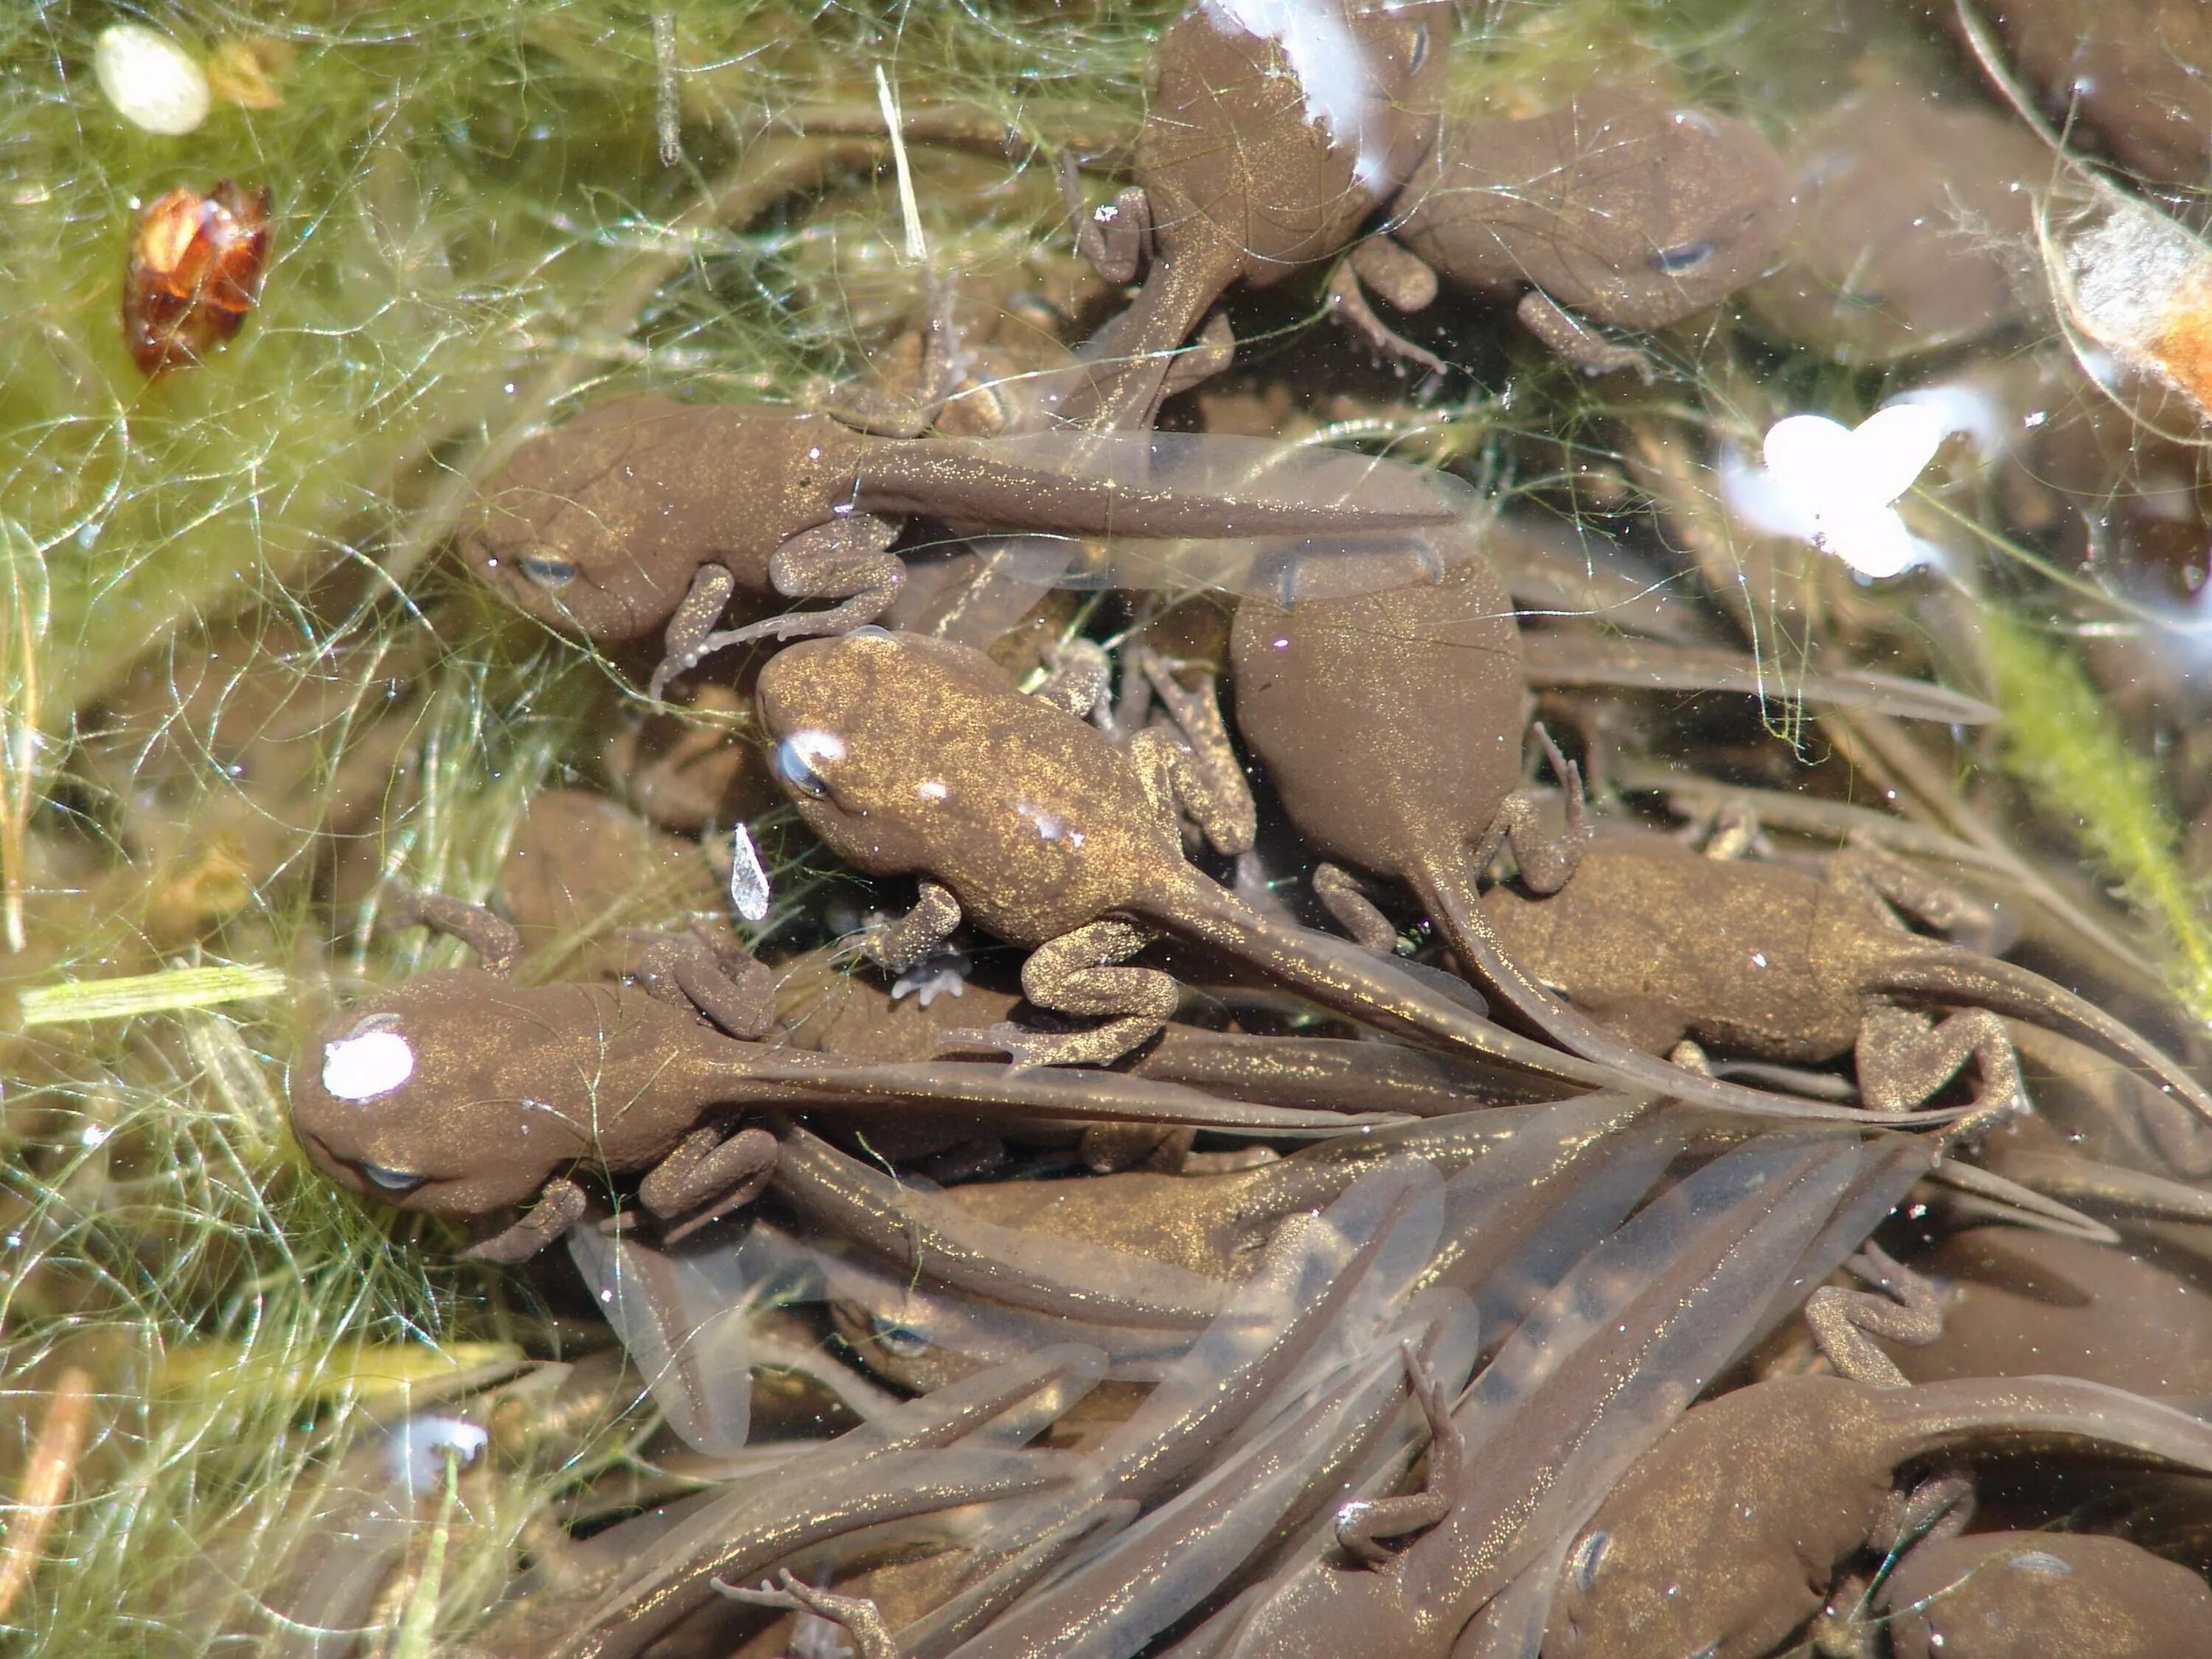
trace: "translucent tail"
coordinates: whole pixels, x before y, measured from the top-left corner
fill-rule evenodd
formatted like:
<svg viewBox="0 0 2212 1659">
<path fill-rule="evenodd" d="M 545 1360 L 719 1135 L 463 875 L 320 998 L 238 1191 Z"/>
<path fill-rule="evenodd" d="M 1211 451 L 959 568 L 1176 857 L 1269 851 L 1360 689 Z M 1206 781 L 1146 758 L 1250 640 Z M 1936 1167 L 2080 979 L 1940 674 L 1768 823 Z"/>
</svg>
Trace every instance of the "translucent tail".
<svg viewBox="0 0 2212 1659">
<path fill-rule="evenodd" d="M 1869 990 L 1918 995 L 1975 1006 L 2040 1025 L 2100 1049 L 2121 1061 L 2144 1068 L 2206 1120 L 2212 1121 L 2212 1093 L 2179 1064 L 2123 1022 L 2045 978 L 2011 963 L 1947 947 L 1932 946 L 1883 966 Z"/>
</svg>

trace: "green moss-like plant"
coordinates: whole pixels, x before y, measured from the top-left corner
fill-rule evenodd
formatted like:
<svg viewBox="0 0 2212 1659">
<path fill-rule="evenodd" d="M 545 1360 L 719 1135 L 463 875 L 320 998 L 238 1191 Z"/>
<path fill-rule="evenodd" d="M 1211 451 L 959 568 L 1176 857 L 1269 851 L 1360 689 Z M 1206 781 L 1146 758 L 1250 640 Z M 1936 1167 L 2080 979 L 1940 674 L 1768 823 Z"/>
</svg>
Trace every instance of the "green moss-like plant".
<svg viewBox="0 0 2212 1659">
<path fill-rule="evenodd" d="M 2212 1027 L 2212 922 L 2201 884 L 2190 881 L 2177 858 L 2179 835 L 2158 767 L 2130 746 L 2077 659 L 2018 619 L 1991 605 L 1984 615 L 1984 647 L 2004 718 L 2003 763 L 2027 786 L 2045 811 L 2069 828 L 2089 859 L 2160 932 L 2172 954 L 2170 975 L 2176 994 L 2197 1020 Z"/>
</svg>

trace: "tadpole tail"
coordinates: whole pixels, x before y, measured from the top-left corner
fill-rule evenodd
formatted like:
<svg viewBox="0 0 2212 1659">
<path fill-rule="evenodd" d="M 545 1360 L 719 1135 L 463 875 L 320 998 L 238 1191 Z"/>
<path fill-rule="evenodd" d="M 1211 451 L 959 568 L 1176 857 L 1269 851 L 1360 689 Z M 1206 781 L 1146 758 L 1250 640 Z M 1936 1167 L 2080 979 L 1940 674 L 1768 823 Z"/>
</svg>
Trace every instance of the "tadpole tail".
<svg viewBox="0 0 2212 1659">
<path fill-rule="evenodd" d="M 2009 1449 L 2076 1451 L 2092 1446 L 2103 1456 L 2128 1454 L 2149 1465 L 2212 1474 L 2212 1423 L 2166 1404 L 2099 1382 L 2054 1375 L 1997 1379 L 1955 1379 L 1887 1392 L 1882 1401 L 1884 1430 L 1893 1437 L 1887 1453 L 1897 1462 L 1969 1446 L 2002 1433 Z"/>
<path fill-rule="evenodd" d="M 1187 253 L 1182 259 L 1155 259 L 1134 301 L 1118 314 L 1082 353 L 1088 378 L 1066 398 L 1060 414 L 1068 422 L 1095 431 L 1142 428 L 1152 426 L 1178 349 L 1188 340 L 1221 293 L 1223 283 L 1206 259 Z"/>
<path fill-rule="evenodd" d="M 1455 872 L 1440 871 L 1425 860 L 1406 874 L 1465 970 L 1548 1038 L 1585 1060 L 1607 1066 L 1633 1083 L 1679 1101 L 1725 1114 L 1773 1121 L 1850 1125 L 1864 1130 L 1948 1124 L 1963 1115 L 1960 1108 L 1874 1115 L 1861 1108 L 1826 1105 L 1713 1079 L 1657 1059 L 1581 1014 L 1532 978 L 1512 959 L 1472 897 L 1472 885 Z"/>
<path fill-rule="evenodd" d="M 1580 1089 L 1607 1091 L 1632 1086 L 1612 1066 L 1578 1057 L 1497 1024 L 1346 940 L 1270 920 L 1223 890 L 1217 889 L 1178 908 L 1171 918 L 1180 931 L 1261 966 L 1316 1002 L 1389 1030 L 1447 1045 Z"/>
<path fill-rule="evenodd" d="M 2122 1062 L 2143 1067 L 2180 1097 L 2202 1117 L 2212 1122 L 2212 1094 L 2177 1062 L 2128 1025 L 2042 976 L 2012 963 L 1951 947 L 1932 946 L 1899 963 L 1881 964 L 1869 978 L 1869 990 L 1925 996 L 1978 1007 L 2045 1028 L 2099 1048 Z"/>
<path fill-rule="evenodd" d="M 1198 541 L 1352 538 L 1425 529 L 1459 520 L 1470 508 L 1465 490 L 1404 464 L 1327 447 L 1297 447 L 1231 436 L 1169 433 L 1057 431 L 991 439 L 939 438 L 867 440 L 854 468 L 853 507 L 872 512 L 926 514 L 965 525 L 1018 531 L 1026 535 L 1108 535 L 1143 539 Z"/>
</svg>

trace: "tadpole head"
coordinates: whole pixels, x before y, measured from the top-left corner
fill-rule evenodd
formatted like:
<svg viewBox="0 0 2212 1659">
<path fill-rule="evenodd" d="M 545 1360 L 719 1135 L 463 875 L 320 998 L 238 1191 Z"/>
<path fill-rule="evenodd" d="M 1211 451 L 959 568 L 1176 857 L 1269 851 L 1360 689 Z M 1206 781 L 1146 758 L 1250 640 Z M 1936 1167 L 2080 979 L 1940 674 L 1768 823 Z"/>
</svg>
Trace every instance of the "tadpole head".
<svg viewBox="0 0 2212 1659">
<path fill-rule="evenodd" d="M 756 708 L 770 744 L 769 771 L 812 830 L 847 856 L 887 830 L 897 795 L 912 791 L 918 739 L 908 728 L 912 704 L 927 699 L 927 667 L 912 641 L 871 629 L 788 646 L 764 665 L 756 686 Z"/>
<path fill-rule="evenodd" d="M 480 1216 L 526 1202 L 589 1145 L 557 1091 L 564 1061 L 512 1005 L 523 994 L 487 973 L 465 971 L 420 975 L 370 1005 L 350 1010 L 324 1030 L 294 1064 L 289 1087 L 294 1133 L 313 1163 L 341 1185 L 361 1195 L 408 1210 L 455 1218 Z M 544 1073 L 538 1089 L 529 1088 L 532 1069 Z"/>
<path fill-rule="evenodd" d="M 712 550 L 701 545 L 680 477 L 666 476 L 685 452 L 681 437 L 696 427 L 700 411 L 656 397 L 610 399 L 563 424 L 528 438 L 489 483 L 457 540 L 471 573 L 513 607 L 552 627 L 607 644 L 641 638 L 663 628 L 683 600 L 694 572 Z"/>
</svg>

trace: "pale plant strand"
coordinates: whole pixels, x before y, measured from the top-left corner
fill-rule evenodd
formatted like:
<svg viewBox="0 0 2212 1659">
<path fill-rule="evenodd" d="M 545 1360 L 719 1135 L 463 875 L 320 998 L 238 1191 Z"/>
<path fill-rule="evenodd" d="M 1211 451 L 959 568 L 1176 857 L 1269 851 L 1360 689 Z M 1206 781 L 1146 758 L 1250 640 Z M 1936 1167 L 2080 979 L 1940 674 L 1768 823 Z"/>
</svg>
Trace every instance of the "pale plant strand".
<svg viewBox="0 0 2212 1659">
<path fill-rule="evenodd" d="M 0 708 L 0 924 L 9 953 L 22 953 L 27 943 L 24 907 L 28 820 L 36 800 L 40 749 L 41 685 L 39 664 L 49 623 L 49 587 L 44 558 L 28 535 L 11 520 L 0 520 L 0 544 L 3 544 L 8 586 L 8 672 L 0 682 L 6 698 Z"/>
</svg>

